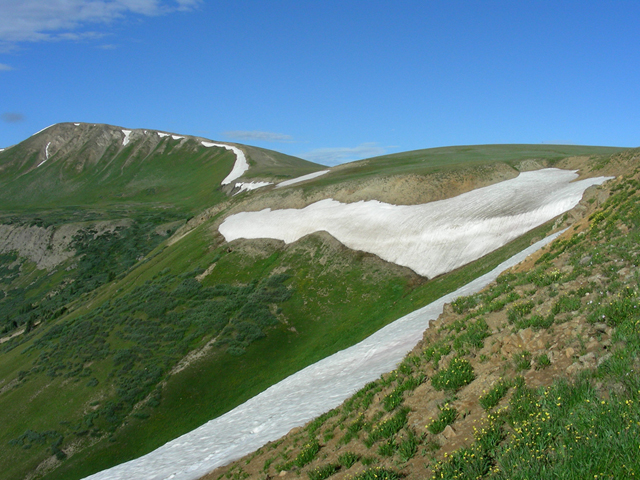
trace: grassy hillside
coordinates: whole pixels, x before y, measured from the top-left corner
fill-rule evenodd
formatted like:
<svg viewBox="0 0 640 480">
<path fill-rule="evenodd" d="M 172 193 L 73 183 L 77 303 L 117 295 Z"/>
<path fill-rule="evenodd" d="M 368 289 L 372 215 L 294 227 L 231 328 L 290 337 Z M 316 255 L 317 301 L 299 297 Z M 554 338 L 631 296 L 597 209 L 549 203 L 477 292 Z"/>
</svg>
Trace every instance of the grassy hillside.
<svg viewBox="0 0 640 480">
<path fill-rule="evenodd" d="M 0 254 L 0 420 L 4 427 L 0 432 L 0 464 L 5 465 L 0 478 L 79 478 L 145 453 L 227 411 L 290 374 L 360 340 L 399 317 L 463 285 L 521 249 L 551 227 L 547 225 L 479 261 L 431 281 L 365 253 L 348 250 L 326 234 L 315 234 L 289 246 L 273 241 L 237 241 L 226 244 L 215 228 L 228 212 L 268 205 L 281 194 L 274 189 L 231 197 L 219 186 L 236 159 L 228 150 L 204 147 L 199 140 L 134 129 L 125 145 L 122 129 L 108 126 L 63 124 L 46 130 L 0 154 L 0 211 L 4 225 L 48 241 L 64 229 L 72 236 L 69 245 L 76 253 L 47 270 L 38 267 L 32 251 L 10 249 Z M 369 170 L 366 162 L 338 168 L 328 179 L 285 189 L 283 196 L 331 195 L 333 185 L 342 183 L 352 188 L 363 180 L 407 173 L 416 174 L 485 162 L 494 154 L 507 163 L 531 158 L 532 152 L 550 161 L 564 155 L 604 153 L 596 148 L 563 147 L 562 152 L 553 148 L 484 146 L 469 154 L 453 147 L 439 160 L 414 152 L 394 159 L 370 159 L 377 169 Z M 274 181 L 317 171 L 323 167 L 263 149 L 242 146 L 252 166 L 244 178 Z M 165 240 L 188 217 L 217 204 L 186 237 L 170 245 Z M 80 136 L 68 135 L 79 128 Z"/>
<path fill-rule="evenodd" d="M 193 213 L 227 199 L 220 183 L 230 172 L 236 160 L 235 153 L 224 148 L 204 146 L 200 138 L 163 134 L 148 130 L 133 130 L 125 145 L 123 129 L 106 125 L 74 124 L 55 125 L 0 153 L 0 206 L 5 210 L 44 209 L 66 207 L 104 207 L 118 205 L 169 208 Z M 251 178 L 264 178 L 297 176 L 321 169 L 321 166 L 301 159 L 254 147 L 246 147 Z"/>
<path fill-rule="evenodd" d="M 640 360 L 640 299 L 638 262 L 640 233 L 640 187 L 639 150 L 617 156 L 612 162 L 623 176 L 604 187 L 612 193 L 603 205 L 587 201 L 588 215 L 535 257 L 501 275 L 497 282 L 478 294 L 456 300 L 424 334 L 424 338 L 396 369 L 367 385 L 342 405 L 289 435 L 207 476 L 207 480 L 229 478 L 271 478 L 285 472 L 287 478 L 329 479 L 432 479 L 491 478 L 503 479 L 552 478 L 633 478 L 640 473 L 640 422 L 638 364 Z"/>
<path fill-rule="evenodd" d="M 321 177 L 314 185 L 326 185 L 336 181 L 379 176 L 416 174 L 421 175 L 440 172 L 449 172 L 457 169 L 483 166 L 501 163 L 514 167 L 524 160 L 538 161 L 540 165 L 551 166 L 564 158 L 576 156 L 609 156 L 624 149 L 613 147 L 602 147 L 562 145 L 474 145 L 464 146 L 433 148 L 392 154 L 355 162 L 342 166 L 339 180 L 332 176 Z"/>
</svg>

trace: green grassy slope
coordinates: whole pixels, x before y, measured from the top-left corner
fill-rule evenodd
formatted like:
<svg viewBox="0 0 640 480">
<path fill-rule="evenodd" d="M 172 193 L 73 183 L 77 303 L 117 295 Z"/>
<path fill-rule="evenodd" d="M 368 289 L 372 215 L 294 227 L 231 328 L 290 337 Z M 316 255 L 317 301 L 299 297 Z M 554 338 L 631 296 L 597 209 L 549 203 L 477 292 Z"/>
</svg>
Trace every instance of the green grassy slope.
<svg viewBox="0 0 640 480">
<path fill-rule="evenodd" d="M 477 479 L 636 478 L 640 473 L 640 407 L 640 379 L 636 373 L 640 362 L 640 272 L 638 268 L 640 233 L 640 150 L 634 149 L 614 158 L 619 178 L 605 186 L 612 195 L 599 197 L 604 204 L 590 203 L 591 212 L 531 260 L 503 274 L 484 291 L 457 299 L 427 331 L 422 341 L 395 370 L 368 384 L 340 406 L 279 440 L 203 478 L 209 480 L 224 478 L 272 478 L 284 470 L 291 478 L 328 479 Z"/>
<path fill-rule="evenodd" d="M 532 159 L 542 161 L 551 164 L 565 158 L 573 156 L 609 156 L 624 149 L 615 147 L 544 145 L 473 145 L 425 149 L 392 154 L 355 162 L 341 167 L 340 177 L 328 176 L 319 178 L 313 185 L 322 186 L 352 179 L 359 179 L 384 175 L 426 174 L 492 164 L 499 162 L 514 166 L 520 161 Z"/>
<path fill-rule="evenodd" d="M 202 146 L 202 139 L 166 136 L 160 138 L 155 131 L 136 132 L 127 145 L 123 145 L 121 128 L 104 125 L 86 125 L 61 124 L 50 127 L 19 144 L 0 153 L 0 207 L 4 210 L 45 209 L 66 206 L 80 206 L 136 205 L 169 207 L 195 212 L 226 199 L 220 184 L 232 169 L 236 158 L 234 153 L 224 148 Z M 297 176 L 321 169 L 322 166 L 293 157 L 254 147 L 246 147 L 251 177 Z"/>
<path fill-rule="evenodd" d="M 0 345 L 0 446 L 1 478 L 22 478 L 41 465 L 38 477 L 76 479 L 140 455 L 230 409 L 288 375 L 336 351 L 352 345 L 393 320 L 472 280 L 526 245 L 543 228 L 470 265 L 428 282 L 409 271 L 360 252 L 350 251 L 324 235 L 312 235 L 289 247 L 277 242 L 234 242 L 227 246 L 213 227 L 223 213 L 208 220 L 170 247 L 155 232 L 156 228 L 228 199 L 218 184 L 229 172 L 235 158 L 227 150 L 202 147 L 198 140 L 139 135 L 123 148 L 120 128 L 86 125 L 86 141 L 79 148 L 49 129 L 0 154 L 0 208 L 11 211 L 16 222 L 57 225 L 74 220 L 131 218 L 131 226 L 106 235 L 81 234 L 75 245 L 84 256 L 70 260 L 52 272 L 40 271 L 21 258 L 22 271 L 15 268 L 15 254 L 0 258 L 0 313 L 6 334 L 16 333 L 13 310 L 28 331 Z M 341 169 L 343 179 L 445 168 L 488 161 L 493 151 L 501 161 L 514 161 L 544 152 L 533 147 L 483 146 L 471 154 L 449 148 L 440 163 L 412 153 L 389 160 L 371 159 L 371 164 L 382 161 L 377 170 L 359 164 Z M 323 167 L 270 151 L 245 146 L 251 166 L 246 178 L 285 179 L 318 170 Z M 171 373 L 187 354 L 203 348 L 213 339 L 217 339 L 205 356 L 179 372 Z M 58 142 L 49 159 L 37 169 L 47 142 Z M 566 147 L 563 156 L 596 151 L 593 147 Z M 561 154 L 549 148 L 546 159 Z M 229 205 L 238 205 L 241 199 L 230 199 Z M 195 277 L 209 271 L 199 283 Z"/>
</svg>

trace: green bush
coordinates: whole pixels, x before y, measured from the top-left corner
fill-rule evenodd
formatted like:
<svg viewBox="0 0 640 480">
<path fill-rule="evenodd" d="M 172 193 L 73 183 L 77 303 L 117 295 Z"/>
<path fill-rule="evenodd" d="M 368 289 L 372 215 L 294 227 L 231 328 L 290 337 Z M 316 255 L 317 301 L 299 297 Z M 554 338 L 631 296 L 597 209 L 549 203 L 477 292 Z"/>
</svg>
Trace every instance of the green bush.
<svg viewBox="0 0 640 480">
<path fill-rule="evenodd" d="M 502 398 L 506 395 L 508 391 L 511 386 L 511 382 L 505 380 L 501 380 L 493 386 L 491 390 L 484 395 L 479 398 L 479 402 L 483 409 L 488 410 L 496 406 Z"/>
<path fill-rule="evenodd" d="M 397 411 L 393 416 L 374 426 L 369 435 L 364 441 L 365 445 L 369 448 L 377 441 L 381 439 L 388 439 L 400 431 L 407 424 L 407 417 L 410 410 L 405 407 Z"/>
<path fill-rule="evenodd" d="M 331 476 L 336 473 L 339 469 L 341 465 L 335 464 L 328 464 L 321 466 L 317 467 L 307 473 L 309 480 L 323 480 Z"/>
<path fill-rule="evenodd" d="M 320 449 L 320 447 L 317 441 L 313 441 L 304 445 L 299 453 L 294 460 L 293 464 L 301 468 L 313 461 Z"/>
<path fill-rule="evenodd" d="M 472 365 L 465 359 L 457 357 L 452 359 L 447 368 L 439 370 L 431 379 L 432 386 L 437 390 L 456 391 L 475 380 L 475 375 Z"/>
<path fill-rule="evenodd" d="M 346 453 L 342 454 L 338 457 L 338 461 L 340 465 L 347 469 L 354 465 L 359 459 L 360 457 L 356 453 L 350 452 L 344 452 Z"/>
<path fill-rule="evenodd" d="M 451 424 L 457 419 L 458 413 L 455 408 L 450 408 L 445 406 L 444 408 L 441 408 L 440 412 L 437 418 L 432 421 L 428 426 L 427 424 L 427 429 L 433 434 L 438 434 L 442 432 L 446 427 L 446 426 Z"/>
</svg>

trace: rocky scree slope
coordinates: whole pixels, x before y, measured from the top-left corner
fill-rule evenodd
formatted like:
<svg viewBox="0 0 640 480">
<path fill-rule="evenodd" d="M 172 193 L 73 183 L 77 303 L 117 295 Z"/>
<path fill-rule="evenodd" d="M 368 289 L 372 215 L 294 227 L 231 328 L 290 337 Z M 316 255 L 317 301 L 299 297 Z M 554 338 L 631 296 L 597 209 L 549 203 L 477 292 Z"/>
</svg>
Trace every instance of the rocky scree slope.
<svg viewBox="0 0 640 480">
<path fill-rule="evenodd" d="M 204 477 L 208 480 L 251 478 L 365 479 L 430 478 L 632 478 L 640 473 L 640 380 L 635 373 L 640 363 L 640 189 L 639 150 L 617 156 L 602 166 L 625 173 L 585 198 L 578 209 L 559 221 L 570 227 L 561 237 L 532 258 L 500 276 L 495 284 L 478 294 L 455 300 L 424 334 L 424 338 L 395 370 L 364 387 L 344 404 L 252 454 Z M 583 217 L 573 223 L 571 216 Z"/>
</svg>

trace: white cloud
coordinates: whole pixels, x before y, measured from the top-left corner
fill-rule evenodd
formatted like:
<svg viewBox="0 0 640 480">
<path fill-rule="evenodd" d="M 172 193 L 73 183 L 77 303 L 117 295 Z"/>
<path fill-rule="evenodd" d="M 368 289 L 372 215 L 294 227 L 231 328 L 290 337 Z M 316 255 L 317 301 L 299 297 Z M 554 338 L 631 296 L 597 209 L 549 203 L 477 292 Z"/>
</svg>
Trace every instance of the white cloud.
<svg viewBox="0 0 640 480">
<path fill-rule="evenodd" d="M 300 157 L 310 161 L 327 165 L 335 165 L 348 162 L 382 155 L 387 152 L 387 148 L 380 146 L 374 142 L 360 144 L 356 147 L 346 147 L 326 148 L 316 149 L 299 155 Z"/>
<path fill-rule="evenodd" d="M 41 0 L 0 0 L 0 42 L 9 43 L 32 41 L 75 40 L 101 35 L 94 32 L 73 32 L 90 24 L 107 24 L 130 13 L 149 16 L 167 14 L 172 12 L 190 10 L 201 4 L 201 0 L 59 0 L 55 1 Z"/>
<path fill-rule="evenodd" d="M 284 143 L 293 141 L 293 138 L 289 135 L 271 132 L 257 131 L 227 131 L 223 133 L 226 137 L 237 140 L 261 141 L 274 142 L 280 142 Z"/>
<path fill-rule="evenodd" d="M 0 71 L 9 71 L 14 70 L 14 68 L 8 65 L 4 64 L 0 64 Z"/>
</svg>

